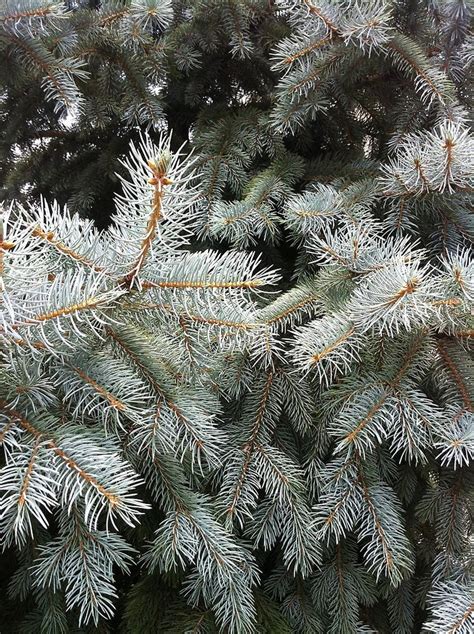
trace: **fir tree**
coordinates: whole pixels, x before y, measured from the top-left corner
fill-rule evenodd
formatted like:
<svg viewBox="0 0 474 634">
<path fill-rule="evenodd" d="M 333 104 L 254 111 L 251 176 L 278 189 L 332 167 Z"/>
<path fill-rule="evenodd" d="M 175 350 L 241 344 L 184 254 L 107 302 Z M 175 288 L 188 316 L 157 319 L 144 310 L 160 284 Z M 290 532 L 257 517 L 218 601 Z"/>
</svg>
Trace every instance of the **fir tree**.
<svg viewBox="0 0 474 634">
<path fill-rule="evenodd" d="M 2 373 L 0 438 L 5 451 L 0 484 L 1 533 L 7 553 L 16 552 L 9 589 L 13 601 L 29 599 L 22 631 L 245 632 L 425 632 L 466 634 L 474 629 L 471 552 L 474 365 L 468 345 L 473 332 L 474 264 L 472 257 L 473 141 L 468 122 L 473 81 L 469 7 L 462 2 L 206 2 L 139 2 L 65 14 L 38 17 L 38 2 L 16 19 L 5 19 L 7 34 L 51 49 L 49 29 L 84 24 L 83 38 L 110 37 L 126 60 L 162 45 L 170 58 L 160 98 L 164 115 L 172 102 L 190 110 L 178 127 L 178 143 L 188 134 L 195 155 L 173 151 L 169 138 L 151 131 L 131 147 L 119 173 L 121 189 L 110 228 L 97 233 L 91 222 L 43 200 L 6 204 L 0 238 Z M 76 54 L 54 49 L 75 107 L 87 109 L 94 99 Z M 154 124 L 137 99 L 127 120 L 130 76 L 109 91 L 116 105 L 109 132 L 119 119 L 127 142 L 131 123 Z M 68 105 L 45 79 L 46 108 Z M 87 135 L 97 123 L 80 114 Z M 232 73 L 218 81 L 224 58 Z M 158 81 L 143 67 L 148 89 Z M 93 26 L 106 19 L 105 36 Z M 10 177 L 20 184 L 16 163 Z M 165 125 L 160 111 L 155 128 Z M 97 66 L 108 69 L 100 54 Z"/>
</svg>

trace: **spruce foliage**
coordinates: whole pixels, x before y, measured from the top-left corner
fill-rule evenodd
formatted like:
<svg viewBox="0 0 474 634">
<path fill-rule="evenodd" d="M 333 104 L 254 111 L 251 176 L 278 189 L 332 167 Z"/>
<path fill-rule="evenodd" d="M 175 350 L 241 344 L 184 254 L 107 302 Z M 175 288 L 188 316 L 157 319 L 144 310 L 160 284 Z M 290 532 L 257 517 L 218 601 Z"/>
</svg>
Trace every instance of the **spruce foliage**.
<svg viewBox="0 0 474 634">
<path fill-rule="evenodd" d="M 10 600 L 3 617 L 11 631 L 36 632 L 294 633 L 470 633 L 474 627 L 471 556 L 474 365 L 469 345 L 473 331 L 474 276 L 472 206 L 474 144 L 469 122 L 472 99 L 472 41 L 469 6 L 462 0 L 418 1 L 150 0 L 96 4 L 14 0 L 1 11 L 0 49 L 11 70 L 1 70 L 5 198 L 0 235 L 1 323 L 0 439 L 3 451 L 0 475 L 0 527 Z M 103 198 L 115 209 L 109 227 L 98 231 L 84 215 Z M 12 105 L 24 91 L 36 96 L 30 118 L 27 103 L 12 118 Z M 74 164 L 78 167 L 63 183 L 58 177 Z M 18 615 L 18 602 L 26 601 L 26 615 Z"/>
</svg>

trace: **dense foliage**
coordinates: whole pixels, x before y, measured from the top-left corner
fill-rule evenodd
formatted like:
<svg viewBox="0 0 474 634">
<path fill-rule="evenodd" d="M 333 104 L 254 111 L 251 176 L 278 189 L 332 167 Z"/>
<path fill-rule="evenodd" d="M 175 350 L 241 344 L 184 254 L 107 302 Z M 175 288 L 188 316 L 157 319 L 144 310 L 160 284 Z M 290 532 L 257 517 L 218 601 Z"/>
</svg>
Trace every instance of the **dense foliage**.
<svg viewBox="0 0 474 634">
<path fill-rule="evenodd" d="M 1 155 L 4 208 L 0 234 L 1 340 L 0 425 L 0 521 L 6 593 L 1 620 L 11 632 L 161 632 L 432 633 L 469 634 L 474 627 L 471 547 L 474 369 L 469 343 L 473 333 L 474 278 L 472 201 L 474 144 L 471 129 L 473 44 L 469 8 L 464 0 L 269 1 L 265 0 L 141 0 L 95 3 L 9 0 L 0 11 Z"/>
</svg>

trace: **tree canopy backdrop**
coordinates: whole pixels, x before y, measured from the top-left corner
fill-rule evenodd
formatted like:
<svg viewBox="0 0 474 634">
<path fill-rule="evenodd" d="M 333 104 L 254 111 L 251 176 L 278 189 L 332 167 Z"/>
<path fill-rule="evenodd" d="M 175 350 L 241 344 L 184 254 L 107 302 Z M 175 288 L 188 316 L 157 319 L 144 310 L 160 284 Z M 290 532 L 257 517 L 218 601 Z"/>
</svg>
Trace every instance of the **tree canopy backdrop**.
<svg viewBox="0 0 474 634">
<path fill-rule="evenodd" d="M 470 633 L 474 627 L 471 543 L 474 369 L 470 348 L 474 286 L 472 193 L 474 144 L 471 135 L 473 44 L 469 3 L 458 0 L 339 1 L 197 0 L 134 0 L 125 2 L 8 0 L 0 7 L 0 173 L 4 213 L 0 233 L 1 313 L 0 439 L 3 449 L 0 476 L 0 528 L 2 543 L 2 632 L 137 632 Z"/>
</svg>

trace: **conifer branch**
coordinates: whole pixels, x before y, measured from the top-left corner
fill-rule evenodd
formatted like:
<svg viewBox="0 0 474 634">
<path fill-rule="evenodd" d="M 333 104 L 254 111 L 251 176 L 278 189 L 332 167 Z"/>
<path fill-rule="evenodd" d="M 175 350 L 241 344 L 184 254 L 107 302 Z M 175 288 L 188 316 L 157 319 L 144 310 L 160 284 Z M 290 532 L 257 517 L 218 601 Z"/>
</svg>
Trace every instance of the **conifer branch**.
<svg viewBox="0 0 474 634">
<path fill-rule="evenodd" d="M 430 67 L 422 52 L 417 45 L 406 36 L 398 34 L 392 40 L 387 43 L 387 48 L 395 54 L 395 59 L 402 70 L 410 69 L 417 80 L 419 84 L 423 99 L 426 100 L 434 97 L 443 103 L 452 96 L 448 92 L 450 87 L 447 79 Z"/>
<path fill-rule="evenodd" d="M 474 408 L 468 388 L 465 383 L 462 373 L 458 368 L 455 362 L 450 355 L 446 340 L 438 339 L 437 344 L 437 348 L 440 355 L 445 366 L 448 370 L 453 379 L 463 403 L 464 406 L 467 410 L 472 412 Z"/>
<path fill-rule="evenodd" d="M 124 411 L 126 409 L 126 405 L 107 390 L 91 377 L 89 376 L 79 368 L 75 367 L 71 364 L 71 369 L 87 384 L 96 392 L 103 398 L 115 409 L 120 411 Z"/>
<path fill-rule="evenodd" d="M 85 74 L 80 64 L 69 65 L 64 68 L 60 66 L 49 52 L 39 41 L 23 38 L 4 30 L 2 36 L 11 41 L 11 45 L 21 52 L 23 56 L 31 62 L 38 70 L 44 78 L 43 83 L 47 97 L 57 99 L 60 105 L 71 111 L 80 107 L 82 101 L 76 85 L 74 81 L 74 75 L 78 78 L 84 78 Z"/>
<path fill-rule="evenodd" d="M 50 231 L 46 231 L 39 225 L 32 230 L 32 235 L 46 241 L 50 244 L 62 254 L 65 255 L 75 261 L 80 263 L 97 272 L 104 272 L 104 268 L 95 264 L 92 260 L 75 251 L 62 242 L 61 240 L 55 237 L 54 232 Z"/>
<path fill-rule="evenodd" d="M 47 439 L 46 443 L 49 448 L 53 450 L 55 454 L 61 458 L 70 470 L 74 470 L 82 480 L 90 484 L 101 494 L 106 498 L 111 507 L 115 507 L 118 503 L 117 497 L 108 491 L 92 476 L 86 472 L 72 459 L 51 439 Z M 9 409 L 6 403 L 0 401 L 0 406 L 16 424 L 18 424 L 25 430 L 34 437 L 37 443 L 43 438 L 43 434 L 18 412 L 14 410 Z"/>
<path fill-rule="evenodd" d="M 114 515 L 119 516 L 126 522 L 132 525 L 141 509 L 147 507 L 140 502 L 131 498 L 127 490 L 131 486 L 136 486 L 135 478 L 126 470 L 119 474 L 117 465 L 109 463 L 109 472 L 102 482 L 97 476 L 86 467 L 82 466 L 74 456 L 74 445 L 67 440 L 57 441 L 47 432 L 43 432 L 19 412 L 11 408 L 4 401 L 0 401 L 0 407 L 12 421 L 34 438 L 34 445 L 30 463 L 20 493 L 24 494 L 22 498 L 24 505 L 26 498 L 25 482 L 28 487 L 33 474 L 34 462 L 33 458 L 38 452 L 41 445 L 50 450 L 58 460 L 63 470 L 62 475 L 58 475 L 58 483 L 62 481 L 65 488 L 63 493 L 64 499 L 71 506 L 82 492 L 71 490 L 74 481 L 81 481 L 87 489 L 85 518 L 91 527 L 96 527 L 99 516 L 105 504 L 107 509 L 107 522 L 114 522 Z M 107 486 L 107 480 L 113 482 L 111 486 Z M 68 446 L 73 451 L 68 451 Z"/>
<path fill-rule="evenodd" d="M 270 370 L 267 374 L 258 406 L 249 436 L 242 448 L 243 454 L 243 459 L 233 491 L 226 510 L 227 517 L 232 519 L 238 506 L 244 484 L 247 478 L 254 452 L 258 450 L 258 444 L 257 440 L 264 422 L 267 405 L 274 378 L 274 372 Z"/>
<path fill-rule="evenodd" d="M 394 558 L 392 550 L 388 542 L 385 531 L 379 518 L 370 496 L 367 485 L 362 477 L 359 474 L 359 479 L 366 504 L 373 519 L 376 532 L 382 546 L 385 563 L 389 576 L 392 575 L 394 564 Z"/>
<path fill-rule="evenodd" d="M 100 297 L 91 297 L 79 303 L 61 307 L 53 311 L 46 313 L 36 315 L 32 318 L 23 323 L 26 324 L 33 324 L 37 322 L 43 322 L 56 319 L 59 317 L 70 315 L 79 312 L 93 309 L 105 302 L 104 298 Z M 21 322 L 19 325 L 23 325 Z"/>
<path fill-rule="evenodd" d="M 324 25 L 328 32 L 333 36 L 339 36 L 339 31 L 337 27 L 329 16 L 325 14 L 324 9 L 314 4 L 308 0 L 302 0 L 307 8 L 309 13 L 315 16 L 322 21 Z"/>
<path fill-rule="evenodd" d="M 41 439 L 42 441 L 40 434 L 35 440 L 33 447 L 23 479 L 17 504 L 20 507 L 24 505 L 28 494 L 28 489 L 31 481 L 32 473 L 35 467 L 36 459 L 40 449 Z"/>
<path fill-rule="evenodd" d="M 166 160 L 163 156 L 157 163 L 151 160 L 147 163 L 152 173 L 152 177 L 148 181 L 153 187 L 153 196 L 150 216 L 149 216 L 146 228 L 146 232 L 141 244 L 138 257 L 131 270 L 127 275 L 125 279 L 126 283 L 132 287 L 145 262 L 156 234 L 157 223 L 162 220 L 162 206 L 163 188 L 172 182 L 166 175 Z"/>
</svg>

